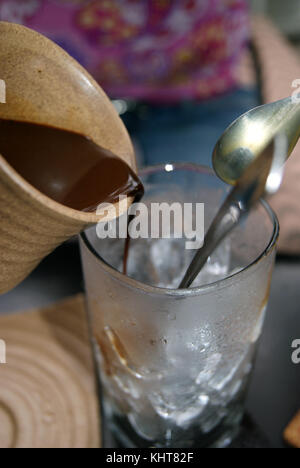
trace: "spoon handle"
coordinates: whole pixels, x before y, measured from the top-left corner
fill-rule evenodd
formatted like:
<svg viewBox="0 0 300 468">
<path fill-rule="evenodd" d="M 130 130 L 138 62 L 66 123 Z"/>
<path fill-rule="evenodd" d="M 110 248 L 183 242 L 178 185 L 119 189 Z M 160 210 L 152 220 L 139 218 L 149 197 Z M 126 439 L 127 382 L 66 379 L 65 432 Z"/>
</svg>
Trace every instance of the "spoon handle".
<svg viewBox="0 0 300 468">
<path fill-rule="evenodd" d="M 179 287 L 179 289 L 189 288 L 200 272 L 209 257 L 222 241 L 234 228 L 256 203 L 260 200 L 262 196 L 275 193 L 279 188 L 281 184 L 283 172 L 283 165 L 286 158 L 288 147 L 287 138 L 280 134 L 275 136 L 239 179 L 234 187 L 230 192 L 213 221 L 205 237 L 204 247 L 198 250 L 184 278 Z"/>
<path fill-rule="evenodd" d="M 179 287 L 181 289 L 189 288 L 192 284 L 207 261 L 209 257 L 222 241 L 233 229 L 239 222 L 242 216 L 246 212 L 240 207 L 242 206 L 232 196 L 232 191 L 218 212 L 206 235 L 203 248 L 199 249 L 196 254 Z"/>
</svg>

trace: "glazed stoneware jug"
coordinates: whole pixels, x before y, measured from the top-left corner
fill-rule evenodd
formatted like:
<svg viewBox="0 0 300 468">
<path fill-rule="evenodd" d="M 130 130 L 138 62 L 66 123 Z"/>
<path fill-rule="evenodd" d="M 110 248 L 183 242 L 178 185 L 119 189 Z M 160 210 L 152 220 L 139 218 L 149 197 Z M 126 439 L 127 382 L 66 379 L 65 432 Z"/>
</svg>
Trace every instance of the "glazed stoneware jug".
<svg viewBox="0 0 300 468">
<path fill-rule="evenodd" d="M 134 152 L 130 139 L 125 128 L 113 106 L 101 88 L 85 70 L 63 50 L 47 38 L 25 27 L 10 23 L 0 22 L 0 78 L 2 84 L 2 102 L 0 106 L 0 118 L 45 125 L 82 134 L 126 161 L 132 169 L 136 170 Z M 49 198 L 31 185 L 9 165 L 4 156 L 0 154 L 0 294 L 7 292 L 22 281 L 39 263 L 46 256 L 64 241 L 77 234 L 87 226 L 101 220 L 96 214 L 73 210 Z M 114 213 L 121 214 L 127 208 L 127 204 L 116 204 Z"/>
</svg>

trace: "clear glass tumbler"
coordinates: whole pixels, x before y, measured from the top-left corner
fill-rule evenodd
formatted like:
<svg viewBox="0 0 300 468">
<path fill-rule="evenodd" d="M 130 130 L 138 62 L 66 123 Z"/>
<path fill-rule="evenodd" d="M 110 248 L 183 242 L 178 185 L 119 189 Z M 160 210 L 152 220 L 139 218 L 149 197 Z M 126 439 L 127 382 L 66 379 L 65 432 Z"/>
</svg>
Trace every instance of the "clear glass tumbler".
<svg viewBox="0 0 300 468">
<path fill-rule="evenodd" d="M 81 235 L 81 246 L 90 321 L 101 385 L 102 418 L 105 426 L 110 430 L 120 447 L 162 447 L 181 448 L 226 447 L 237 433 L 244 413 L 244 402 L 258 341 L 262 330 L 269 293 L 279 227 L 276 217 L 265 202 L 261 202 L 211 257 L 193 287 L 188 290 L 176 290 L 195 251 L 185 249 L 186 239 L 140 239 L 131 241 L 128 263 L 128 276 L 121 274 L 125 240 L 112 239 L 98 240 L 94 226 Z M 146 190 L 145 202 L 149 207 L 152 202 L 204 203 L 206 229 L 230 188 L 219 180 L 210 169 L 190 164 L 170 164 L 143 170 L 142 177 Z"/>
</svg>

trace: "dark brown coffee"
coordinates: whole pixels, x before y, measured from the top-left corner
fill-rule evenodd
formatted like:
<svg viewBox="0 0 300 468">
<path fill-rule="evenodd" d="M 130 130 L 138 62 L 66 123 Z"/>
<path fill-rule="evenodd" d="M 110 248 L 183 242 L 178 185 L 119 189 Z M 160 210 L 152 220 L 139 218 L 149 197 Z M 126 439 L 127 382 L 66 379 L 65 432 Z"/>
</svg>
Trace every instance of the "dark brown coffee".
<svg viewBox="0 0 300 468">
<path fill-rule="evenodd" d="M 142 184 L 132 169 L 122 160 L 111 152 L 100 147 L 84 135 L 43 125 L 0 119 L 0 153 L 17 172 L 32 185 L 47 196 L 64 205 L 77 210 L 90 212 L 95 211 L 100 202 L 114 203 L 118 201 L 120 194 L 140 198 L 143 192 Z"/>
</svg>

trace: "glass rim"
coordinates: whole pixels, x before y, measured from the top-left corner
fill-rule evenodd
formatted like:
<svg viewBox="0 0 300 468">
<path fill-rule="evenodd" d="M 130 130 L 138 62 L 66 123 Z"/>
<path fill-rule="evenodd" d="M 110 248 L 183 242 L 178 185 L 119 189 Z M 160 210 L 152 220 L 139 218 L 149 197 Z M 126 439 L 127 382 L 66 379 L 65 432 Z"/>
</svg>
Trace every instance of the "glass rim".
<svg viewBox="0 0 300 468">
<path fill-rule="evenodd" d="M 114 277 L 122 283 L 134 289 L 141 290 L 145 293 L 156 295 L 169 296 L 180 298 L 184 298 L 188 296 L 197 296 L 203 293 L 209 292 L 213 290 L 228 286 L 243 274 L 249 271 L 256 265 L 260 264 L 262 260 L 272 252 L 276 246 L 280 230 L 279 222 L 276 214 L 267 202 L 262 198 L 259 203 L 262 205 L 268 215 L 273 226 L 273 231 L 267 245 L 257 258 L 248 264 L 240 270 L 212 283 L 186 289 L 172 289 L 149 285 L 129 277 L 120 272 L 107 263 L 96 250 L 88 239 L 85 232 L 80 233 L 80 237 L 84 245 L 96 258 L 107 273 Z M 169 173 L 175 170 L 190 170 L 197 172 L 206 173 L 217 177 L 212 168 L 207 166 L 194 163 L 169 163 L 143 167 L 139 172 L 141 176 L 149 175 L 164 171 Z M 172 166 L 172 171 L 166 169 Z"/>
</svg>

